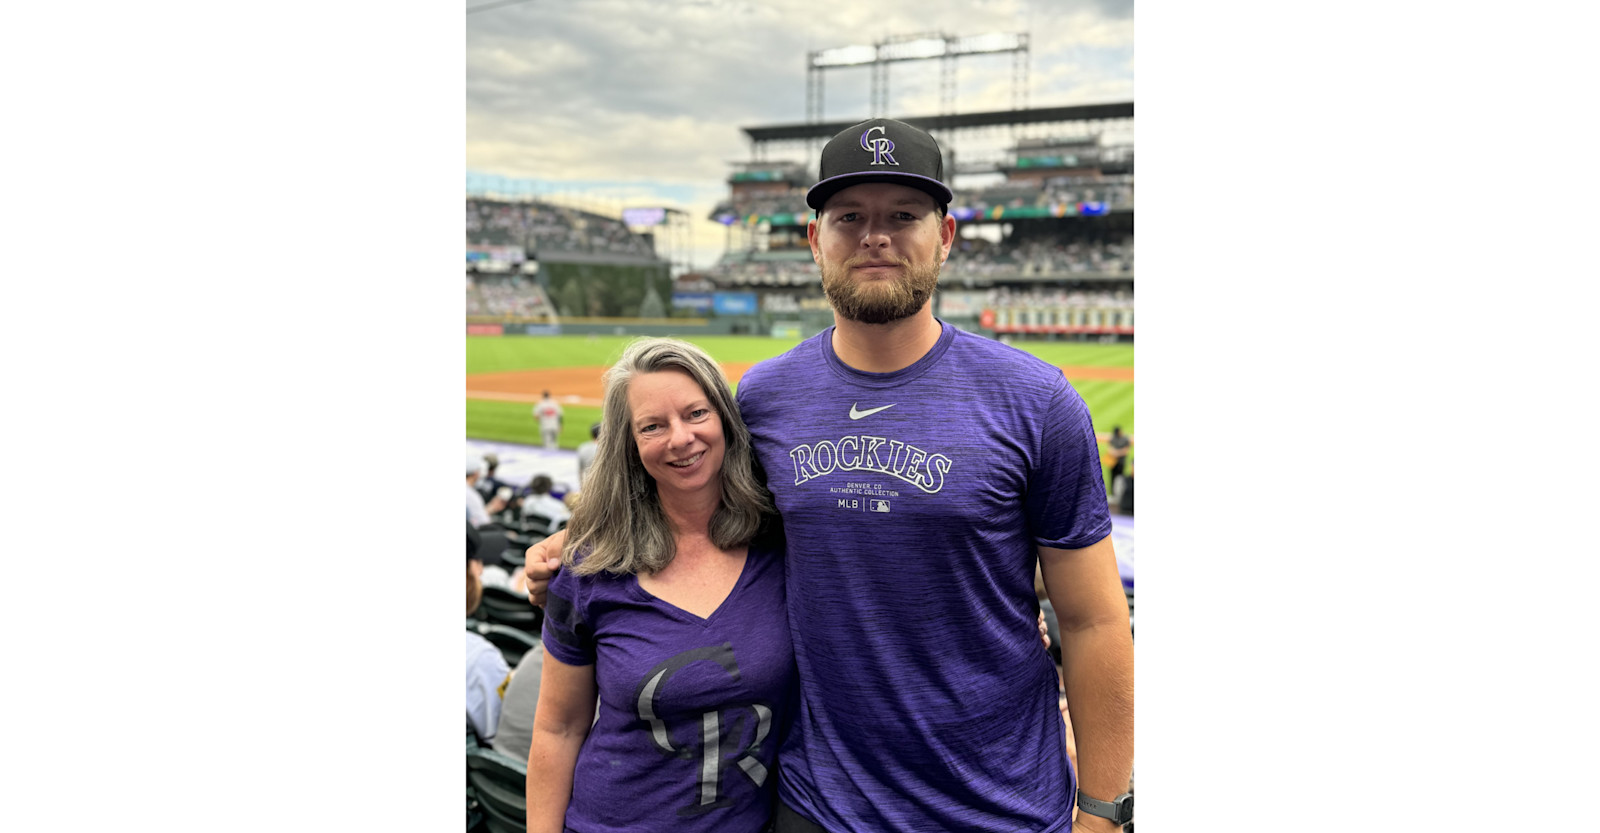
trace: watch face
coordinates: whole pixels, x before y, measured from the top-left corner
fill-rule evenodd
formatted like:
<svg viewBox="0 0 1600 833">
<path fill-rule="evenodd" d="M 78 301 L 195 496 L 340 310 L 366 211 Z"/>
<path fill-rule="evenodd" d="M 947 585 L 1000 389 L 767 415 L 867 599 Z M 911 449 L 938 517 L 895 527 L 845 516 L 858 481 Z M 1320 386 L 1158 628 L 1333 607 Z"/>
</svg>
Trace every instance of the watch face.
<svg viewBox="0 0 1600 833">
<path fill-rule="evenodd" d="M 1133 816 L 1134 798 L 1132 794 L 1126 794 L 1118 803 L 1117 817 L 1115 820 L 1124 824 L 1132 820 Z"/>
</svg>

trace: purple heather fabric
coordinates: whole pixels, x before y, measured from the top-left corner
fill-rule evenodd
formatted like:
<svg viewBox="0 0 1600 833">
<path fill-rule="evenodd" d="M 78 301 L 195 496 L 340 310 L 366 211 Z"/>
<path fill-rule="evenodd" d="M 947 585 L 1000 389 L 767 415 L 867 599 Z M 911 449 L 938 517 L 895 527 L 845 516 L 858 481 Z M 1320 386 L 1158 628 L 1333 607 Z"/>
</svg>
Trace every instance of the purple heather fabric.
<svg viewBox="0 0 1600 833">
<path fill-rule="evenodd" d="M 1033 579 L 1038 547 L 1081 548 L 1108 536 L 1111 526 L 1090 415 L 1059 369 L 1009 346 L 946 325 L 931 353 L 901 372 L 863 373 L 843 365 L 831 351 L 831 328 L 745 373 L 737 397 L 787 530 L 788 614 L 801 681 L 801 705 L 779 756 L 781 799 L 831 831 L 1055 831 L 1067 829 L 1075 781 L 1067 761 L 1053 665 L 1038 639 Z"/>
<path fill-rule="evenodd" d="M 720 607 L 705 620 L 653 597 L 640 587 L 636 577 L 601 574 L 583 577 L 562 569 L 551 582 L 543 633 L 545 646 L 556 660 L 571 665 L 595 665 L 600 699 L 596 722 L 580 750 L 566 826 L 580 833 L 648 833 L 652 831 L 760 831 L 772 815 L 776 775 L 773 758 L 793 712 L 795 673 L 784 600 L 784 578 L 781 549 L 751 545 L 742 575 Z"/>
</svg>

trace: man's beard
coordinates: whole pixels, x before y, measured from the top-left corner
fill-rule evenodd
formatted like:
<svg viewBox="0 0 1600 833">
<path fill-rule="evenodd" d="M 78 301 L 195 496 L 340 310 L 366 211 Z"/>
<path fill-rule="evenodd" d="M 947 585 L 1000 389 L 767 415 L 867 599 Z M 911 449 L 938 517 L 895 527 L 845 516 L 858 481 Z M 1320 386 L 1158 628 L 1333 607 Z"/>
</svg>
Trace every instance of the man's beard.
<svg viewBox="0 0 1600 833">
<path fill-rule="evenodd" d="M 937 259 L 922 265 L 915 265 L 902 257 L 895 262 L 905 270 L 904 274 L 891 280 L 858 281 L 849 275 L 851 268 L 872 261 L 871 256 L 859 255 L 837 265 L 823 263 L 821 268 L 823 289 L 835 312 L 845 319 L 868 324 L 884 324 L 908 318 L 922 309 L 934 291 L 941 267 Z"/>
</svg>

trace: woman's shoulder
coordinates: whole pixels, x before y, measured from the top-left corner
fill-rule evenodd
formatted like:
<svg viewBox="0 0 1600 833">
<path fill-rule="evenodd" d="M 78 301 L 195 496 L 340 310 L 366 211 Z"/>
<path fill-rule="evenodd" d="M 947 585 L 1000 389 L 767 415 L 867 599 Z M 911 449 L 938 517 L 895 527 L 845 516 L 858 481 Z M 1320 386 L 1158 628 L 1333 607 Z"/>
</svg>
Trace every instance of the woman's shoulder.
<svg viewBox="0 0 1600 833">
<path fill-rule="evenodd" d="M 625 585 L 632 576 L 627 573 L 619 573 L 602 570 L 587 574 L 580 574 L 575 568 L 585 560 L 586 551 L 575 552 L 570 559 L 563 559 L 562 567 L 551 581 L 551 587 L 556 588 L 558 580 L 569 594 L 582 593 L 586 594 L 605 593 L 614 588 Z"/>
</svg>

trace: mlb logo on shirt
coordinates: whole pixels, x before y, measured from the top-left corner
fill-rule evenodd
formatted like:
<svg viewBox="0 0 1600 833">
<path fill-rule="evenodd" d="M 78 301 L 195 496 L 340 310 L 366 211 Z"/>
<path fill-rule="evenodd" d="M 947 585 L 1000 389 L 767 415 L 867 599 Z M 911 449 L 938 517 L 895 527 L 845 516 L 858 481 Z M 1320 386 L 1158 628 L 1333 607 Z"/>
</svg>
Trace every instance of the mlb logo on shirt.
<svg viewBox="0 0 1600 833">
<path fill-rule="evenodd" d="M 888 500 L 873 499 L 869 501 L 869 510 L 873 512 L 887 513 L 890 512 L 890 505 Z"/>
</svg>

